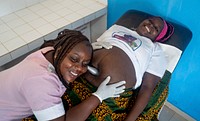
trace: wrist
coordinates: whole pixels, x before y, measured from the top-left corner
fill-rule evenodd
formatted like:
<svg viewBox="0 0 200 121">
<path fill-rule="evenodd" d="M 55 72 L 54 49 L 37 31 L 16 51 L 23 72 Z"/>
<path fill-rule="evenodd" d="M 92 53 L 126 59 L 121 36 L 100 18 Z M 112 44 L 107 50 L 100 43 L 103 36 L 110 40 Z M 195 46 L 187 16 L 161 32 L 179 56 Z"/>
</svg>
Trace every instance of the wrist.
<svg viewBox="0 0 200 121">
<path fill-rule="evenodd" d="M 100 102 L 101 104 L 102 102 L 102 98 L 95 93 L 92 93 L 92 95 L 98 98 Z"/>
</svg>

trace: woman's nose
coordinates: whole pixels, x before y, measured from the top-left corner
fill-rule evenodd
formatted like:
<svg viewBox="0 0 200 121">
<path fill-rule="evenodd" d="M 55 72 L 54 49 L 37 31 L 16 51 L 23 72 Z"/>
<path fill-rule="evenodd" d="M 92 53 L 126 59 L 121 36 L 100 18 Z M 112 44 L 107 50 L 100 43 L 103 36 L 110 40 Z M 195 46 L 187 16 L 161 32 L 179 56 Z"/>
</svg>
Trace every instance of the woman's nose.
<svg viewBox="0 0 200 121">
<path fill-rule="evenodd" d="M 79 64 L 76 64 L 75 69 L 80 72 L 82 72 L 86 70 L 86 66 L 85 68 L 81 63 L 77 63 Z"/>
</svg>

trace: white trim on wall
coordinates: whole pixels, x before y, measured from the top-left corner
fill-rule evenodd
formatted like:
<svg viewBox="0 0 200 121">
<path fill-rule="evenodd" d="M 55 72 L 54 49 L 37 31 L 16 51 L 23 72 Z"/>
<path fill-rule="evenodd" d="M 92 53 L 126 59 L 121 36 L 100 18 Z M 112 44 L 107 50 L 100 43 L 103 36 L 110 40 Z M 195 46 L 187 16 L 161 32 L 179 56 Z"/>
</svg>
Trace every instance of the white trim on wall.
<svg viewBox="0 0 200 121">
<path fill-rule="evenodd" d="M 104 5 L 108 5 L 108 0 L 96 0 L 99 1 L 101 3 L 106 4 Z"/>
<path fill-rule="evenodd" d="M 167 101 L 165 103 L 166 106 L 178 114 L 186 119 L 186 120 L 191 121 L 197 121 L 190 116 L 179 109 Z"/>
</svg>

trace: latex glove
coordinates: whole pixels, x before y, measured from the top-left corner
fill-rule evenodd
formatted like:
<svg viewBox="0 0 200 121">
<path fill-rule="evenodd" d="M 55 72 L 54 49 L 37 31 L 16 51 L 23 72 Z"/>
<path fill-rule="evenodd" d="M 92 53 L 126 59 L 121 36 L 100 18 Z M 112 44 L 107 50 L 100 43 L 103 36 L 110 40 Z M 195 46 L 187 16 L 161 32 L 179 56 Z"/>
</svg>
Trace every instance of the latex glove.
<svg viewBox="0 0 200 121">
<path fill-rule="evenodd" d="M 124 84 L 126 83 L 125 81 L 121 81 L 117 83 L 113 84 L 107 85 L 111 78 L 109 75 L 105 80 L 101 83 L 96 92 L 93 93 L 94 96 L 98 97 L 98 98 L 100 101 L 101 102 L 106 99 L 112 97 L 119 97 L 121 93 L 123 93 L 125 88 Z"/>
<path fill-rule="evenodd" d="M 100 49 L 104 47 L 106 49 L 111 49 L 112 47 L 112 45 L 108 42 L 101 41 L 97 41 L 97 42 L 92 43 L 93 50 Z"/>
</svg>

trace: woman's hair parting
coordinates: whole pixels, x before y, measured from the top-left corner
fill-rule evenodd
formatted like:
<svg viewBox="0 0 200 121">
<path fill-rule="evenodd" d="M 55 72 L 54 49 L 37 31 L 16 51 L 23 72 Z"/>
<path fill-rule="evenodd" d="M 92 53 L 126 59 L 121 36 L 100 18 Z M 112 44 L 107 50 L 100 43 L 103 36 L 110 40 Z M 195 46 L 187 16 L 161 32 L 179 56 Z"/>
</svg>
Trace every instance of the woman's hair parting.
<svg viewBox="0 0 200 121">
<path fill-rule="evenodd" d="M 89 42 L 88 38 L 81 33 L 80 31 L 72 30 L 71 30 L 66 29 L 60 32 L 59 31 L 57 38 L 53 40 L 45 41 L 41 48 L 49 46 L 53 46 L 55 51 L 54 50 L 53 64 L 58 75 L 61 81 L 66 88 L 69 88 L 68 84 L 64 80 L 60 71 L 60 65 L 62 61 L 63 61 L 67 54 L 68 53 L 72 50 L 72 48 L 78 44 L 79 43 L 84 41 L 88 41 L 88 46 L 92 48 L 91 44 Z"/>
<path fill-rule="evenodd" d="M 164 42 L 172 36 L 174 32 L 174 27 L 169 23 L 162 18 L 161 17 L 157 17 L 160 18 L 163 22 L 163 28 L 160 33 L 156 38 L 155 41 L 158 42 Z"/>
</svg>

